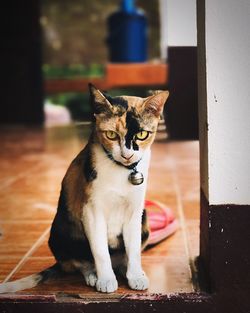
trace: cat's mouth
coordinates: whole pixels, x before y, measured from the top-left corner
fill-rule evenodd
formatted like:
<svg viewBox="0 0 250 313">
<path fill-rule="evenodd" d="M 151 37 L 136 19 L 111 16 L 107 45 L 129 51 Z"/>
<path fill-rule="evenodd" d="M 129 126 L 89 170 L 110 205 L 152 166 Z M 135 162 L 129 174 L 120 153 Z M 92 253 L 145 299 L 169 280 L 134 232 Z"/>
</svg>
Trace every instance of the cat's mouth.
<svg viewBox="0 0 250 313">
<path fill-rule="evenodd" d="M 113 154 L 109 151 L 102 145 L 102 147 L 104 151 L 110 160 L 111 160 L 118 164 L 128 168 L 131 169 L 132 169 L 139 163 L 141 159 L 139 157 L 139 159 L 135 157 L 134 156 L 128 159 L 123 159 L 125 158 L 119 157 L 117 158 L 113 156 Z"/>
<path fill-rule="evenodd" d="M 136 158 L 132 158 L 128 160 L 125 160 L 121 158 L 114 158 L 113 156 L 113 161 L 118 164 L 123 166 L 129 169 L 131 169 L 135 168 L 140 161 L 140 159 Z"/>
<path fill-rule="evenodd" d="M 122 161 L 124 162 L 118 161 L 119 162 L 123 165 L 127 167 L 128 167 L 133 164 L 137 162 L 126 162 Z"/>
<path fill-rule="evenodd" d="M 135 163 L 138 163 L 139 161 L 138 156 L 137 158 L 134 154 L 129 157 L 125 158 L 125 157 L 121 155 L 119 158 L 115 158 L 117 162 L 118 162 L 127 167 L 128 166 L 129 166 Z"/>
<path fill-rule="evenodd" d="M 117 159 L 114 159 L 114 160 L 116 163 L 121 165 L 129 169 L 132 169 L 136 167 L 137 165 L 141 160 L 141 158 L 135 157 L 135 156 L 129 159 L 130 160 L 125 160 L 121 158 Z"/>
<path fill-rule="evenodd" d="M 135 161 L 131 159 L 129 160 L 122 160 L 124 159 L 118 161 L 122 162 L 121 163 L 127 166 L 133 164 Z"/>
</svg>

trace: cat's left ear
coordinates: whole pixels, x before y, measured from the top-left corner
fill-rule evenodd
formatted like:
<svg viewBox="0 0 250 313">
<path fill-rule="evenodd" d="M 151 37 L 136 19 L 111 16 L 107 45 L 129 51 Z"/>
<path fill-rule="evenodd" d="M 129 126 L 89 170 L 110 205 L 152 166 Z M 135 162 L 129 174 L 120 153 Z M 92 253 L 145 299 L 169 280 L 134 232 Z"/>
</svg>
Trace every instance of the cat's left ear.
<svg viewBox="0 0 250 313">
<path fill-rule="evenodd" d="M 155 91 L 153 95 L 147 98 L 144 104 L 144 111 L 151 113 L 157 117 L 161 117 L 160 116 L 163 110 L 165 104 L 169 96 L 169 92 L 167 91 Z"/>
<path fill-rule="evenodd" d="M 92 105 L 93 109 L 95 114 L 106 113 L 111 113 L 113 108 L 111 104 L 102 92 L 93 85 L 94 84 L 89 83 L 89 88 Z"/>
</svg>

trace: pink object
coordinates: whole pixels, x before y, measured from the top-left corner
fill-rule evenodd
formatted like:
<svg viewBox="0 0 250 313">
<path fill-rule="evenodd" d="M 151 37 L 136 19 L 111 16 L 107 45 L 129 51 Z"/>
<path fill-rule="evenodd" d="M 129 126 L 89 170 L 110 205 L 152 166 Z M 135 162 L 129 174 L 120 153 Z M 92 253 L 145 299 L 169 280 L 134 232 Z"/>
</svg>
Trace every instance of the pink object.
<svg viewBox="0 0 250 313">
<path fill-rule="evenodd" d="M 178 223 L 173 214 L 172 210 L 169 208 L 158 202 L 146 200 L 145 203 L 145 207 L 147 211 L 148 221 L 149 222 L 150 234 L 149 238 L 148 245 L 153 245 L 165 239 L 171 235 L 176 231 L 178 227 Z"/>
</svg>

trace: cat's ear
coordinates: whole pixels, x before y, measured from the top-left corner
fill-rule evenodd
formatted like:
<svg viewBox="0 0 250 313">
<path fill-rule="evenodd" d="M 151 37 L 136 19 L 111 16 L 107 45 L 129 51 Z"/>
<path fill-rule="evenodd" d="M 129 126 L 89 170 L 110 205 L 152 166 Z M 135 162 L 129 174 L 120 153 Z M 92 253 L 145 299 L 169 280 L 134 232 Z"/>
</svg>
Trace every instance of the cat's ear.
<svg viewBox="0 0 250 313">
<path fill-rule="evenodd" d="M 154 115 L 159 118 L 163 110 L 165 104 L 169 95 L 169 92 L 167 91 L 161 91 L 157 90 L 157 91 L 150 92 L 154 94 L 153 95 L 148 97 L 144 103 L 144 111 L 145 111 Z"/>
<path fill-rule="evenodd" d="M 89 83 L 89 90 L 90 94 L 91 102 L 94 112 L 94 114 L 108 113 L 112 113 L 112 106 L 111 104 L 102 92 L 93 85 L 94 84 Z"/>
</svg>

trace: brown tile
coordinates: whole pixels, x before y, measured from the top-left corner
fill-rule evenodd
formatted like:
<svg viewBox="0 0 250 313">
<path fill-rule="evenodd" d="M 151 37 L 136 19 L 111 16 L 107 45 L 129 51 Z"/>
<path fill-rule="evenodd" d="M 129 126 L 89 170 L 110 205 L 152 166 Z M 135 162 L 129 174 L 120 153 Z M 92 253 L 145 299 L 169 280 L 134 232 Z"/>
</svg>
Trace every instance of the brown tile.
<svg viewBox="0 0 250 313">
<path fill-rule="evenodd" d="M 170 237 L 164 240 L 160 243 L 155 246 L 150 248 L 143 251 L 142 256 L 148 257 L 150 256 L 155 257 L 159 257 L 159 258 L 167 256 L 168 257 L 172 256 L 184 258 L 187 258 L 187 255 L 185 253 L 185 248 L 183 238 L 183 234 L 181 229 L 180 228 L 177 232 Z"/>
<path fill-rule="evenodd" d="M 12 257 L 8 257 L 10 256 L 3 258 L 1 256 L 0 261 L 0 282 L 2 282 L 12 270 L 13 270 L 20 260 L 20 258 Z"/>
<path fill-rule="evenodd" d="M 17 221 L 26 221 L 30 220 L 39 221 L 51 221 L 53 218 L 56 212 L 57 203 L 58 199 L 53 195 L 47 194 L 38 198 L 34 194 L 33 196 L 25 194 L 20 193 L 18 196 L 14 194 L 7 194 L 0 199 L 0 221 L 7 221 L 12 222 Z"/>
<path fill-rule="evenodd" d="M 12 182 L 17 180 L 20 177 L 22 177 L 30 173 L 32 170 L 38 166 L 37 161 L 38 160 L 25 160 L 24 156 L 19 156 L 18 163 L 15 158 L 13 161 L 12 157 L 5 158 L 7 157 L 0 156 L 0 173 L 1 171 L 0 183 L 1 189 L 6 186 L 9 186 Z"/>
<path fill-rule="evenodd" d="M 49 190 L 47 191 L 55 192 L 57 191 L 63 177 L 70 161 L 66 162 L 65 161 L 61 161 L 59 157 L 55 158 L 54 156 L 48 156 L 46 160 L 39 160 L 38 164 L 30 169 L 26 169 L 21 175 L 15 175 L 16 179 L 11 182 L 4 190 L 0 190 L 1 195 L 7 192 L 11 192 L 18 193 L 20 190 L 26 193 L 32 194 L 41 191 L 43 192 Z M 4 175 L 8 179 L 9 177 L 8 172 Z M 38 155 L 36 158 L 38 159 Z"/>
<path fill-rule="evenodd" d="M 48 244 L 49 234 L 44 238 L 44 240 L 43 241 L 32 254 L 31 256 L 34 257 L 43 258 L 44 257 L 51 257 L 53 256 L 49 248 Z"/>
<path fill-rule="evenodd" d="M 195 219 L 199 220 L 200 216 L 199 207 L 199 203 L 197 201 L 193 200 L 191 201 L 183 200 L 183 208 L 185 217 L 187 220 L 191 219 Z"/>
<path fill-rule="evenodd" d="M 187 230 L 188 242 L 189 247 L 191 256 L 192 259 L 196 258 L 199 254 L 199 241 L 200 225 L 200 221 L 197 219 L 191 220 L 193 219 L 190 219 L 186 221 Z"/>
<path fill-rule="evenodd" d="M 7 223 L 0 223 L 0 226 L 2 235 L 0 238 L 0 258 L 15 257 L 22 257 L 28 251 L 44 232 L 48 228 L 49 224 L 48 222 L 35 223 L 31 222 L 9 222 Z"/>
<path fill-rule="evenodd" d="M 191 279 L 191 274 L 188 262 L 186 258 L 172 256 L 157 258 L 151 257 L 143 258 L 142 261 L 143 267 L 149 278 L 150 282 L 150 286 L 148 292 L 157 293 L 162 293 L 185 292 L 192 292 L 193 290 Z"/>
<path fill-rule="evenodd" d="M 55 260 L 53 256 L 49 256 L 51 257 L 29 257 L 24 263 L 13 275 L 10 280 L 14 280 L 30 275 L 34 273 L 37 273 L 55 264 Z"/>
</svg>

